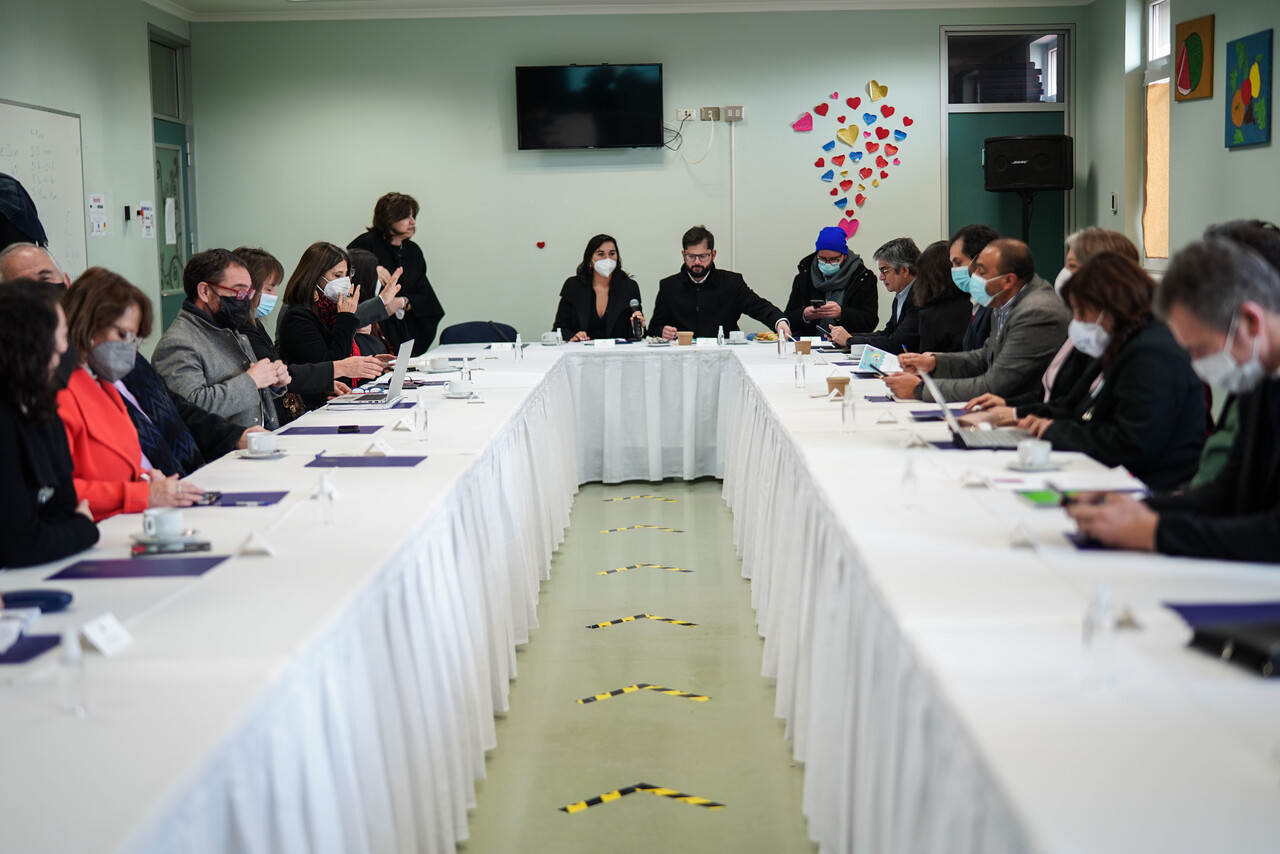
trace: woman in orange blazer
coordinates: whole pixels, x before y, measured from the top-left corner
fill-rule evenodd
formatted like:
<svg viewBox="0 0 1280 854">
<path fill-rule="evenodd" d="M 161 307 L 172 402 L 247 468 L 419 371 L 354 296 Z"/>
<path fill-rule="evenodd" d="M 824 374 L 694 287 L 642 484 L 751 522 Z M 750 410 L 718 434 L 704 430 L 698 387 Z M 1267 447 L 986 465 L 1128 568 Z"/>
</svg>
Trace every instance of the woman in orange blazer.
<svg viewBox="0 0 1280 854">
<path fill-rule="evenodd" d="M 63 299 L 70 337 L 80 356 L 79 365 L 58 397 L 58 412 L 65 428 L 73 462 L 73 479 L 78 499 L 87 500 L 95 522 L 118 513 L 136 513 L 153 506 L 192 506 L 204 491 L 145 464 L 138 436 L 121 395 L 122 380 L 133 367 L 139 341 L 150 333 L 153 312 L 146 295 L 118 275 L 97 267 L 89 269 L 71 285 Z"/>
</svg>

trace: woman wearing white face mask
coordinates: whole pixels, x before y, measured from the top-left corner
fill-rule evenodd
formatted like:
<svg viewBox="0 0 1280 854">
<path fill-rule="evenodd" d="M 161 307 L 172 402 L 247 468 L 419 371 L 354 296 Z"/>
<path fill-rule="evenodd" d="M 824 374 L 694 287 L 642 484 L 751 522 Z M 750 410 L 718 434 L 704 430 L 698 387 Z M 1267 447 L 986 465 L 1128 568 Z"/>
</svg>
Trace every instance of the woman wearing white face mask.
<svg viewBox="0 0 1280 854">
<path fill-rule="evenodd" d="M 583 341 L 604 338 L 634 339 L 635 320 L 642 330 L 647 322 L 640 310 L 640 292 L 638 286 L 622 268 L 616 240 L 609 235 L 597 234 L 588 241 L 575 276 L 565 280 L 552 329 L 559 329 L 566 341 Z"/>
<path fill-rule="evenodd" d="M 1066 398 L 1045 404 L 1019 421 L 1019 426 L 1053 443 L 1055 449 L 1081 451 L 1109 466 L 1122 465 L 1154 489 L 1171 489 L 1186 483 L 1196 470 L 1208 422 L 1203 390 L 1186 352 L 1178 345 L 1167 327 L 1152 315 L 1153 282 L 1134 260 L 1112 253 L 1103 253 L 1083 265 L 1064 286 L 1063 295 L 1075 313 L 1068 332 L 1074 348 L 1102 363 L 1101 381 L 1094 383 L 1082 378 Z"/>
</svg>

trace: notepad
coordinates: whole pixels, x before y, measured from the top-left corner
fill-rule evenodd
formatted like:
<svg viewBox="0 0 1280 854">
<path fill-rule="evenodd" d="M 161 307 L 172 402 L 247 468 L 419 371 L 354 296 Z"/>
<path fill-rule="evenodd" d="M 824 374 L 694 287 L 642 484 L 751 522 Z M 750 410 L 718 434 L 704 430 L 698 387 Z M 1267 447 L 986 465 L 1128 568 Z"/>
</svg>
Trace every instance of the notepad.
<svg viewBox="0 0 1280 854">
<path fill-rule="evenodd" d="M 50 576 L 45 580 L 165 577 L 192 577 L 202 575 L 226 560 L 226 556 L 206 557 L 166 557 L 161 556 L 139 559 L 105 559 L 80 561 Z"/>
<path fill-rule="evenodd" d="M 339 425 L 309 425 L 307 426 L 295 426 L 282 431 L 284 435 L 339 435 Z M 381 429 L 383 425 L 360 425 L 356 432 L 363 434 L 372 434 Z M 344 435 L 352 431 L 343 431 Z"/>
<path fill-rule="evenodd" d="M 428 457 L 424 456 L 330 456 L 326 455 L 318 457 L 306 464 L 306 467 L 363 468 L 394 467 L 413 467 Z"/>
</svg>

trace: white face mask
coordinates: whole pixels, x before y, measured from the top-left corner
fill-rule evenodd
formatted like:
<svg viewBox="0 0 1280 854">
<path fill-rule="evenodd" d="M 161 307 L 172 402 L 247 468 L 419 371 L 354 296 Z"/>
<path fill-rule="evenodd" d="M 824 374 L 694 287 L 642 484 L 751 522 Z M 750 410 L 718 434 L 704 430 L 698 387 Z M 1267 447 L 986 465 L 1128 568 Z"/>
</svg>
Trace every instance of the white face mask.
<svg viewBox="0 0 1280 854">
<path fill-rule="evenodd" d="M 593 267 L 596 273 L 605 278 L 609 278 L 617 267 L 617 261 L 606 258 L 594 261 Z"/>
<path fill-rule="evenodd" d="M 1062 290 L 1064 285 L 1072 276 L 1072 271 L 1065 267 L 1060 270 L 1055 279 L 1054 284 L 1055 291 L 1061 296 Z"/>
<path fill-rule="evenodd" d="M 1206 384 L 1223 389 L 1232 394 L 1243 394 L 1251 391 L 1259 385 L 1264 378 L 1265 373 L 1259 357 L 1260 338 L 1256 338 L 1250 359 L 1242 365 L 1236 363 L 1230 352 L 1238 322 L 1238 312 L 1232 319 L 1224 346 L 1220 351 L 1191 361 L 1193 370 Z"/>
<path fill-rule="evenodd" d="M 1101 314 L 1096 322 L 1086 322 L 1073 319 L 1069 323 L 1068 336 L 1077 350 L 1095 359 L 1100 359 L 1110 343 L 1110 335 L 1100 324 Z"/>
<path fill-rule="evenodd" d="M 351 279 L 347 276 L 342 276 L 326 282 L 323 287 L 323 292 L 326 297 L 335 303 L 350 293 L 351 289 Z"/>
</svg>

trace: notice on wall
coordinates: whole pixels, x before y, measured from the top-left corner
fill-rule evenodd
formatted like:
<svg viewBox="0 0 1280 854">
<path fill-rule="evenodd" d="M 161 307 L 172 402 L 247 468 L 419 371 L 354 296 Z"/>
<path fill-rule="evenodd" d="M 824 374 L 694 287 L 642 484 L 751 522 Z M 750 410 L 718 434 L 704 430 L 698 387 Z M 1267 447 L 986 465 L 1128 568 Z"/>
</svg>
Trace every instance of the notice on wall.
<svg viewBox="0 0 1280 854">
<path fill-rule="evenodd" d="M 156 220 L 155 206 L 153 201 L 141 201 L 138 205 L 138 210 L 141 227 L 141 236 L 145 239 L 154 239 Z"/>
<path fill-rule="evenodd" d="M 89 194 L 88 201 L 90 232 L 90 237 L 105 237 L 107 233 L 107 224 L 106 201 L 105 194 Z"/>
<path fill-rule="evenodd" d="M 177 245 L 177 234 L 175 218 L 176 210 L 175 197 L 166 197 L 165 202 L 164 216 L 165 222 L 165 243 L 168 245 Z"/>
</svg>

